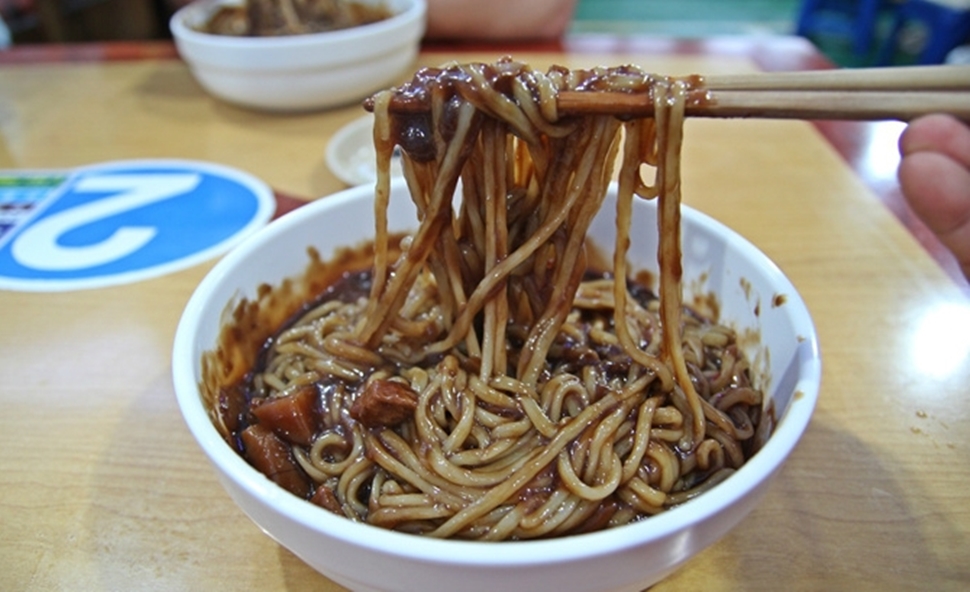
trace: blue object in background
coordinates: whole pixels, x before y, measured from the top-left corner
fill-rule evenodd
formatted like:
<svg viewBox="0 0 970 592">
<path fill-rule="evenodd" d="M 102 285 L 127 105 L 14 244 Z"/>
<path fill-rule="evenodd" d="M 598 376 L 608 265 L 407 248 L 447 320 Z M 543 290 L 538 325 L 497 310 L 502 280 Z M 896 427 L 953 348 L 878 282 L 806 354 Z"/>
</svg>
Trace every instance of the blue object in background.
<svg viewBox="0 0 970 592">
<path fill-rule="evenodd" d="M 42 291 L 99 287 L 141 280 L 188 267 L 226 251 L 244 236 L 269 221 L 276 207 L 271 189 L 253 176 L 226 167 L 191 161 L 165 160 L 107 163 L 76 170 L 56 185 L 44 185 L 37 174 L 0 173 L 0 209 L 6 216 L 0 215 L 0 288 Z M 58 179 L 48 172 L 46 179 Z"/>
<path fill-rule="evenodd" d="M 796 33 L 801 36 L 808 37 L 832 35 L 843 37 L 851 41 L 852 50 L 859 56 L 866 56 L 872 47 L 876 36 L 876 23 L 881 11 L 891 4 L 886 0 L 803 0 L 796 24 Z"/>
<path fill-rule="evenodd" d="M 903 31 L 909 25 L 921 25 L 925 30 L 925 42 L 916 57 L 915 63 L 921 65 L 932 65 L 945 63 L 951 51 L 970 40 L 970 4 L 961 6 L 926 0 L 906 0 L 899 4 L 896 10 L 889 35 L 880 49 L 877 64 L 881 66 L 891 65 L 898 49 Z"/>
</svg>

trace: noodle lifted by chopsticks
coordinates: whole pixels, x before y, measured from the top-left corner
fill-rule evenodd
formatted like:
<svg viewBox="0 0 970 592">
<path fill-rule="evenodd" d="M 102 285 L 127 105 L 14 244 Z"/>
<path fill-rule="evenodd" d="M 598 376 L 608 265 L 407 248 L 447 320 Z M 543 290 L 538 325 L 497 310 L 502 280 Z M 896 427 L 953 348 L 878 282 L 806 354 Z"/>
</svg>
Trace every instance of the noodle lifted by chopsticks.
<svg viewBox="0 0 970 592">
<path fill-rule="evenodd" d="M 296 492 L 348 518 L 412 533 L 485 540 L 526 539 L 595 530 L 631 522 L 679 504 L 718 483 L 744 462 L 767 436 L 771 421 L 731 330 L 682 306 L 679 227 L 680 159 L 685 98 L 692 82 L 648 75 L 633 67 L 581 71 L 554 68 L 543 74 L 511 60 L 420 71 L 408 85 L 374 96 L 375 139 L 378 155 L 375 255 L 368 296 L 325 300 L 275 337 L 249 387 L 257 418 L 260 404 L 300 395 L 310 385 L 315 398 L 314 435 L 305 443 L 289 443 L 307 487 Z M 626 261 L 634 197 L 658 199 L 660 284 L 658 298 L 629 278 Z M 559 91 L 588 89 L 650 93 L 655 103 L 655 118 L 624 121 L 605 115 L 559 118 L 555 98 Z M 402 146 L 405 177 L 421 222 L 398 256 L 387 226 L 390 155 L 396 145 Z M 607 192 L 618 151 L 622 150 L 613 268 L 595 270 L 585 235 Z M 391 98 L 429 103 L 430 110 L 390 113 Z M 641 164 L 656 171 L 653 181 L 643 181 Z"/>
</svg>

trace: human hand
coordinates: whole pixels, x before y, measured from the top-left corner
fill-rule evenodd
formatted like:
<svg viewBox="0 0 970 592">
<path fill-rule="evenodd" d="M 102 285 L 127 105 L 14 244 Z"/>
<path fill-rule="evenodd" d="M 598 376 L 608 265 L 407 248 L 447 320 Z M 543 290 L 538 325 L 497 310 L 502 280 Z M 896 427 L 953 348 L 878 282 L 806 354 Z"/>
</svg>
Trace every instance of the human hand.
<svg viewBox="0 0 970 592">
<path fill-rule="evenodd" d="M 899 148 L 902 158 L 897 172 L 902 191 L 913 211 L 955 256 L 965 276 L 970 280 L 970 127 L 951 116 L 938 114 L 921 117 L 911 122 L 900 137 Z"/>
</svg>

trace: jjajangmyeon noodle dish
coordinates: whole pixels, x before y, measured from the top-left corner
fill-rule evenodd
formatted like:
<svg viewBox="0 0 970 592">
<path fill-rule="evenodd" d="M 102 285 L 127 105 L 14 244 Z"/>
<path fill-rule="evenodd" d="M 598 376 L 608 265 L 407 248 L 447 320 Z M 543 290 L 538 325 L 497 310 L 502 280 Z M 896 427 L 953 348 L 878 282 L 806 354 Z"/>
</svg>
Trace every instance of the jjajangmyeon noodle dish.
<svg viewBox="0 0 970 592">
<path fill-rule="evenodd" d="M 642 520 L 699 496 L 731 475 L 757 451 L 771 433 L 773 417 L 732 329 L 718 324 L 716 306 L 701 306 L 682 297 L 680 247 L 680 162 L 685 103 L 702 79 L 654 76 L 634 67 L 538 71 L 506 58 L 496 63 L 457 65 L 419 71 L 410 82 L 372 97 L 378 165 L 373 243 L 330 264 L 313 259 L 321 277 L 305 300 L 285 311 L 265 312 L 289 286 L 262 286 L 259 301 L 241 302 L 224 333 L 223 345 L 251 334 L 250 348 L 232 352 L 226 347 L 206 355 L 203 391 L 216 428 L 248 462 L 290 492 L 350 520 L 420 535 L 482 540 L 523 540 L 589 532 Z M 652 117 L 559 114 L 556 95 L 566 90 L 639 93 L 655 105 Z M 401 236 L 388 231 L 389 165 L 394 148 L 400 147 L 407 186 L 419 216 L 413 232 Z M 586 231 L 618 174 L 615 245 L 591 245 Z M 630 233 L 658 233 L 659 272 L 650 276 L 627 267 Z M 658 228 L 630 227 L 633 200 L 657 200 Z M 273 316 L 287 319 L 270 327 L 262 321 Z"/>
</svg>

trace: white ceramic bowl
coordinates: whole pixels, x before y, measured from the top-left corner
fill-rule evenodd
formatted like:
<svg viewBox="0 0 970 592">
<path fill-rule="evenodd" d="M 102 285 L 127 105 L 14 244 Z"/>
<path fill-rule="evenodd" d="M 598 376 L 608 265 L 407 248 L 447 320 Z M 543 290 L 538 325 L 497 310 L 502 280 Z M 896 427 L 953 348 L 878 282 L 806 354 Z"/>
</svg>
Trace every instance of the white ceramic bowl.
<svg viewBox="0 0 970 592">
<path fill-rule="evenodd" d="M 610 530 L 550 540 L 496 543 L 436 540 L 384 530 L 343 519 L 287 493 L 250 466 L 225 443 L 210 422 L 199 395 L 201 354 L 215 347 L 223 313 L 242 298 L 253 299 L 260 283 L 279 284 L 284 278 L 297 276 L 307 268 L 307 245 L 314 245 L 324 257 L 341 247 L 354 246 L 373 237 L 373 188 L 362 185 L 306 205 L 263 228 L 220 261 L 201 283 L 187 305 L 178 328 L 173 353 L 174 385 L 185 421 L 234 501 L 270 536 L 334 581 L 355 590 L 555 590 L 559 592 L 598 590 L 641 590 L 666 576 L 691 557 L 720 538 L 752 510 L 806 428 L 817 400 L 821 367 L 814 326 L 802 299 L 776 265 L 741 236 L 696 210 L 683 208 L 684 284 L 703 293 L 715 292 L 721 304 L 722 322 L 760 334 L 761 345 L 753 357 L 756 374 L 769 377 L 767 387 L 779 417 L 777 428 L 763 449 L 726 481 L 686 504 L 640 522 Z M 400 180 L 393 186 L 390 217 L 392 231 L 414 228 L 414 209 Z M 630 260 L 637 269 L 656 267 L 654 232 L 635 232 Z M 611 195 L 593 225 L 591 235 L 599 245 L 612 245 L 614 208 Z M 636 200 L 634 229 L 656 229 L 654 203 Z"/>
<path fill-rule="evenodd" d="M 170 28 L 178 50 L 198 81 L 209 93 L 226 101 L 250 108 L 278 111 L 295 111 L 327 108 L 358 101 L 378 90 L 394 84 L 414 63 L 424 31 L 426 7 L 425 0 L 380 0 L 395 13 L 393 17 L 376 23 L 329 32 L 275 37 L 237 37 L 209 34 L 198 31 L 220 5 L 239 3 L 231 0 L 198 0 L 175 12 L 170 21 Z M 379 0 L 357 0 L 363 2 L 375 2 Z"/>
</svg>

